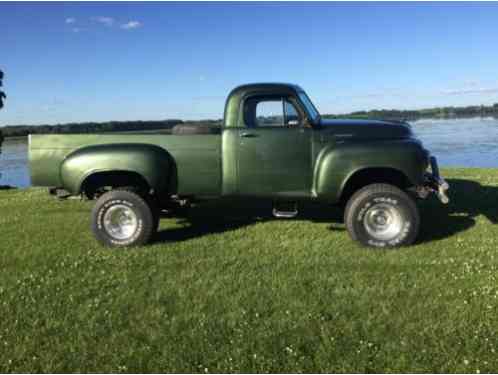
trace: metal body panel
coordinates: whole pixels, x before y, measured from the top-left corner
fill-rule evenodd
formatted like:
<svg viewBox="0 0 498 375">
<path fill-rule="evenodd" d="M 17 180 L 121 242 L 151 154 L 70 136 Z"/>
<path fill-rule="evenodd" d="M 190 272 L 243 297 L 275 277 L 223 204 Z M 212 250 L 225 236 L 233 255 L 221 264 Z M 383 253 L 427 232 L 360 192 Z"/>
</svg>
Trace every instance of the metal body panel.
<svg viewBox="0 0 498 375">
<path fill-rule="evenodd" d="M 420 147 L 419 143 L 410 139 L 403 140 L 390 140 L 369 142 L 359 141 L 352 141 L 334 144 L 326 143 L 321 149 L 317 149 L 317 156 L 313 176 L 313 195 L 319 199 L 331 202 L 337 202 L 348 179 L 361 170 L 373 168 L 387 168 L 401 172 L 414 185 L 422 184 L 424 173 L 427 167 L 427 158 L 425 152 Z"/>
<path fill-rule="evenodd" d="M 239 133 L 237 128 L 225 128 L 221 135 L 222 141 L 222 195 L 227 196 L 238 195 L 238 169 Z"/>
<path fill-rule="evenodd" d="M 68 192 L 75 194 L 79 193 L 84 180 L 95 173 L 115 171 L 121 171 L 137 173 L 145 179 L 149 186 L 159 193 L 167 190 L 173 168 L 173 161 L 170 155 L 163 149 L 155 145 L 134 143 L 116 143 L 114 144 L 102 144 L 86 146 L 78 149 L 64 158 L 60 168 L 61 183 Z"/>
<path fill-rule="evenodd" d="M 261 83 L 257 84 L 242 85 L 235 88 L 228 95 L 226 102 L 224 116 L 224 128 L 240 127 L 244 127 L 243 118 L 241 114 L 242 109 L 241 104 L 246 96 L 255 94 L 262 95 L 273 94 L 287 96 L 296 96 L 296 91 L 303 91 L 299 86 L 291 84 L 281 83 Z"/>
<path fill-rule="evenodd" d="M 164 187 L 164 180 L 171 177 L 167 173 L 176 173 L 176 185 L 172 194 L 188 194 L 221 195 L 221 147 L 219 135 L 199 135 L 179 136 L 159 134 L 142 135 L 113 133 L 115 134 L 45 135 L 32 135 L 30 145 L 31 184 L 41 186 L 61 186 L 73 193 L 79 192 L 79 184 L 92 172 L 109 170 L 134 171 L 153 183 L 152 188 L 160 193 Z M 174 163 L 164 171 L 165 162 Z M 160 170 L 154 170 L 159 166 Z"/>
<path fill-rule="evenodd" d="M 306 197 L 310 196 L 312 179 L 311 144 L 312 129 L 275 127 L 262 128 L 239 129 L 239 155 L 238 159 L 239 183 L 239 195 Z"/>
</svg>

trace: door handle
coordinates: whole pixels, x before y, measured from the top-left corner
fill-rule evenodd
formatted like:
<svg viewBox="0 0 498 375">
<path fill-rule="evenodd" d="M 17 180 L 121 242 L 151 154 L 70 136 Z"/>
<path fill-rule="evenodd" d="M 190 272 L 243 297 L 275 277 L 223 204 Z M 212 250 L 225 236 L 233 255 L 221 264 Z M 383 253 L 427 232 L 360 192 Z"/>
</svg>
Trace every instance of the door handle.
<svg viewBox="0 0 498 375">
<path fill-rule="evenodd" d="M 241 134 L 240 132 L 240 137 L 249 138 L 253 138 L 258 137 L 258 135 L 253 133 L 247 132 L 242 132 Z"/>
</svg>

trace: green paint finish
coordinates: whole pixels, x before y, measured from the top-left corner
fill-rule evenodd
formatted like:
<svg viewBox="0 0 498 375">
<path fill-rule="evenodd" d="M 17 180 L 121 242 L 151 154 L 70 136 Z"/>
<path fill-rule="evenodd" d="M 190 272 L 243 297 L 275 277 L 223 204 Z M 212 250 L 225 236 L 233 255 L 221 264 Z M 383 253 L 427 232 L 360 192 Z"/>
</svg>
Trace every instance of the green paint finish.
<svg viewBox="0 0 498 375">
<path fill-rule="evenodd" d="M 216 135 L 200 135 L 182 136 L 158 134 L 145 135 L 137 134 L 114 134 L 101 135 L 33 135 L 30 140 L 30 159 L 32 184 L 36 186 L 60 186 L 75 194 L 80 192 L 81 182 L 93 172 L 108 171 L 132 171 L 138 173 L 159 193 L 221 195 L 221 152 L 220 137 Z M 166 181 L 177 180 L 173 191 L 165 191 Z"/>
<path fill-rule="evenodd" d="M 225 109 L 225 117 L 224 126 L 228 128 L 237 127 L 246 127 L 243 121 L 242 110 L 243 112 L 242 106 L 244 99 L 252 95 L 278 95 L 294 97 L 299 102 L 297 92 L 302 91 L 302 90 L 299 86 L 290 84 L 280 83 L 259 83 L 255 84 L 251 84 L 239 86 L 232 90 L 228 96 Z"/>
<path fill-rule="evenodd" d="M 323 147 L 318 154 L 314 171 L 313 192 L 315 196 L 333 202 L 337 201 L 347 181 L 357 172 L 371 168 L 386 168 L 395 170 L 404 174 L 413 185 L 422 185 L 425 171 L 428 165 L 428 161 L 425 151 L 421 149 L 419 143 L 411 139 L 399 140 L 369 142 L 358 142 L 352 141 Z"/>
<path fill-rule="evenodd" d="M 302 101 L 304 93 L 298 86 L 283 84 L 255 84 L 241 86 L 231 91 L 226 103 L 224 124 L 221 134 L 206 134 L 182 135 L 114 133 L 110 134 L 38 135 L 30 137 L 30 166 L 33 185 L 62 187 L 74 194 L 80 193 L 83 180 L 94 173 L 109 171 L 128 171 L 140 174 L 156 192 L 163 195 L 194 195 L 200 197 L 235 196 L 264 196 L 274 198 L 310 198 L 333 202 L 337 201 L 345 184 L 356 172 L 371 168 L 389 168 L 403 173 L 413 185 L 422 184 L 424 173 L 428 165 L 428 154 L 406 124 L 382 121 L 336 120 L 327 122 L 313 115 L 313 110 Z M 295 104 L 300 117 L 299 126 L 247 127 L 244 116 L 244 102 L 249 98 L 268 95 L 285 97 Z"/>
<path fill-rule="evenodd" d="M 137 173 L 145 179 L 149 185 L 159 192 L 163 192 L 167 191 L 173 169 L 173 160 L 170 154 L 164 149 L 155 145 L 134 143 L 117 143 L 113 144 L 101 144 L 88 146 L 78 149 L 67 156 L 61 164 L 61 183 L 69 192 L 78 193 L 85 179 L 95 173 L 114 171 L 132 172 Z"/>
<path fill-rule="evenodd" d="M 313 129 L 275 127 L 270 128 L 239 129 L 240 136 L 238 166 L 239 176 L 239 193 L 245 195 L 256 195 L 261 196 L 277 194 L 280 196 L 299 197 L 311 196 L 312 168 L 311 154 Z"/>
<path fill-rule="evenodd" d="M 229 196 L 238 194 L 238 155 L 240 138 L 239 137 L 239 133 L 237 128 L 225 128 L 222 134 L 222 186 L 222 195 Z"/>
</svg>

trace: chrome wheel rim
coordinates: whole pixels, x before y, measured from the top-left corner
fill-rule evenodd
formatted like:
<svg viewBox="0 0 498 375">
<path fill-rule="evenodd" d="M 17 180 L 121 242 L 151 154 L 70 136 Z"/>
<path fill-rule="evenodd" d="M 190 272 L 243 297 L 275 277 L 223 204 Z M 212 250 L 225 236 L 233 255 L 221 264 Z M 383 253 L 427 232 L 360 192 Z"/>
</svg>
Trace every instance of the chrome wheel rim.
<svg viewBox="0 0 498 375">
<path fill-rule="evenodd" d="M 138 218 L 134 211 L 125 205 L 119 204 L 111 207 L 105 213 L 103 220 L 103 224 L 106 232 L 112 237 L 117 240 L 124 240 L 128 239 L 134 235 L 138 226 Z"/>
<path fill-rule="evenodd" d="M 401 233 L 403 226 L 402 216 L 396 206 L 384 203 L 377 203 L 370 207 L 365 214 L 363 220 L 364 227 L 370 236 L 379 241 L 388 241 L 394 239 Z"/>
</svg>

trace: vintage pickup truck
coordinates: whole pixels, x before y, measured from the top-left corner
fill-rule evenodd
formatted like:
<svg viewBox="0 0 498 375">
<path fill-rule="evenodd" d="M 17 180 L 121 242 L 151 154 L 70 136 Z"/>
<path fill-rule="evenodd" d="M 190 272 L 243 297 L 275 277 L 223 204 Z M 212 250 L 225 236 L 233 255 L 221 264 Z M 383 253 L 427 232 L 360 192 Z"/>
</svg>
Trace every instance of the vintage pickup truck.
<svg viewBox="0 0 498 375">
<path fill-rule="evenodd" d="M 397 247 L 413 243 L 417 236 L 420 220 L 415 198 L 426 198 L 432 191 L 446 204 L 448 184 L 440 177 L 436 161 L 414 136 L 408 124 L 400 122 L 365 120 L 323 120 L 307 95 L 298 85 L 263 83 L 239 86 L 230 93 L 226 102 L 223 125 L 215 131 L 200 127 L 198 132 L 187 131 L 180 135 L 158 134 L 117 134 L 31 135 L 28 143 L 32 185 L 53 187 L 49 190 L 56 194 L 78 195 L 97 200 L 92 213 L 92 229 L 97 240 L 107 246 L 129 246 L 146 244 L 156 231 L 161 210 L 173 207 L 176 202 L 188 202 L 225 197 L 260 198 L 273 200 L 273 216 L 287 218 L 296 216 L 303 201 L 314 200 L 323 203 L 323 209 L 328 209 L 330 204 L 343 204 L 345 225 L 351 237 L 364 245 L 374 247 Z"/>
</svg>

